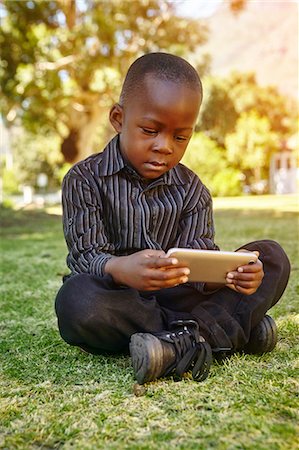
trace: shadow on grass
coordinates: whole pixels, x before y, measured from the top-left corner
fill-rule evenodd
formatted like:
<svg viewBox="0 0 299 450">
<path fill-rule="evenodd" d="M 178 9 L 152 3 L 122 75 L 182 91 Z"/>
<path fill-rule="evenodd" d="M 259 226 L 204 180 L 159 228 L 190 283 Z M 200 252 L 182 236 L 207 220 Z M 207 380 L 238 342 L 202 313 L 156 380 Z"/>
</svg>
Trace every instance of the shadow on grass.
<svg viewBox="0 0 299 450">
<path fill-rule="evenodd" d="M 0 206 L 0 213 L 1 235 L 8 235 L 15 234 L 17 235 L 25 232 L 27 233 L 39 231 L 45 231 L 54 225 L 60 226 L 62 231 L 62 219 L 60 215 L 49 214 L 45 211 L 36 209 L 27 211 L 28 210 L 16 210 L 9 208 L 4 207 Z"/>
</svg>

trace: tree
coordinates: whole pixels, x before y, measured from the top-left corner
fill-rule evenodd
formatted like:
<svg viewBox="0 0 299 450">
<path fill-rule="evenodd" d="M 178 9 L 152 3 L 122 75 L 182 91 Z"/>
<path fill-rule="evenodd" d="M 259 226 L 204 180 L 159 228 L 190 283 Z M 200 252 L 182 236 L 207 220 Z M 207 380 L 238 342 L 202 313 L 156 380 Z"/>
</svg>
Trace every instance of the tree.
<svg viewBox="0 0 299 450">
<path fill-rule="evenodd" d="M 14 165 L 14 177 L 20 186 L 25 185 L 29 185 L 38 189 L 38 176 L 42 173 L 48 176 L 48 190 L 57 190 L 61 184 L 62 178 L 62 171 L 67 169 L 68 164 L 64 164 L 62 155 L 59 149 L 59 138 L 56 134 L 50 133 L 37 135 L 23 129 L 18 129 L 13 132 L 11 142 Z"/>
<path fill-rule="evenodd" d="M 255 74 L 251 73 L 242 73 L 234 72 L 227 79 L 227 89 L 236 109 L 238 116 L 245 112 L 249 112 L 254 109 L 261 117 L 267 117 L 269 121 L 272 130 L 285 136 L 295 132 L 296 128 L 295 124 L 296 120 L 296 107 L 293 100 L 284 96 L 278 92 L 277 88 L 273 86 L 260 86 L 256 80 Z"/>
<path fill-rule="evenodd" d="M 209 137 L 217 142 L 220 146 L 224 145 L 226 134 L 231 132 L 234 130 L 238 115 L 233 100 L 230 95 L 230 90 L 228 89 L 227 80 L 209 76 L 204 79 L 204 94 L 199 119 L 196 130 L 204 130 Z"/>
<path fill-rule="evenodd" d="M 269 121 L 271 130 L 278 133 L 283 137 L 295 133 L 296 114 L 296 107 L 292 104 L 292 100 L 281 95 L 275 87 L 269 86 L 260 86 L 256 81 L 255 75 L 251 73 L 238 73 L 236 72 L 224 79 L 209 76 L 204 78 L 203 82 L 204 86 L 204 97 L 197 129 L 205 131 L 211 138 L 217 141 L 220 145 L 224 145 L 226 134 L 231 133 L 235 130 L 237 121 L 241 114 L 245 112 L 248 113 L 254 109 L 260 117 L 266 117 Z"/>
<path fill-rule="evenodd" d="M 225 181 L 225 177 L 228 167 L 239 173 L 240 182 L 242 172 L 244 184 L 250 185 L 253 192 L 256 186 L 264 186 L 264 180 L 268 180 L 271 156 L 275 151 L 279 151 L 292 135 L 296 134 L 296 108 L 292 100 L 282 96 L 273 86 L 261 86 L 257 84 L 254 74 L 249 73 L 233 73 L 225 79 L 209 76 L 203 78 L 204 90 L 204 98 L 197 129 L 213 140 L 217 147 L 217 151 L 211 147 L 206 162 L 204 157 L 200 163 L 189 157 L 188 164 L 196 171 L 201 166 L 201 174 L 205 173 L 212 174 L 214 169 L 215 177 L 210 177 L 209 182 L 213 192 L 219 194 L 220 190 L 217 186 L 217 179 L 221 179 L 222 190 L 224 181 L 229 187 L 231 180 L 238 180 L 233 175 Z M 231 190 L 227 189 L 226 196 Z M 220 167 L 220 160 L 224 165 Z M 207 140 L 204 145 L 209 145 Z M 201 146 L 201 153 L 204 151 Z"/>
<path fill-rule="evenodd" d="M 226 138 L 227 158 L 231 166 L 242 170 L 246 175 L 248 185 L 255 185 L 268 177 L 270 158 L 273 153 L 279 149 L 280 143 L 279 135 L 271 130 L 270 120 L 264 116 L 260 116 L 257 111 L 252 110 L 249 112 L 243 112 L 238 119 L 235 132 L 227 135 Z"/>
<path fill-rule="evenodd" d="M 2 48 L 0 71 L 1 95 L 0 105 L 5 118 L 10 122 L 19 119 L 26 128 L 36 134 L 54 132 L 60 136 L 62 152 L 66 161 L 73 162 L 86 156 L 93 151 L 93 144 L 98 128 L 103 122 L 104 112 L 106 121 L 107 110 L 112 103 L 117 100 L 116 94 L 120 89 L 122 79 L 130 63 L 141 54 L 153 51 L 168 51 L 180 55 L 188 51 L 192 52 L 207 39 L 207 29 L 196 21 L 180 18 L 175 15 L 175 3 L 164 0 L 124 1 L 118 0 L 101 1 L 93 0 L 62 0 L 41 2 L 36 0 L 20 1 L 4 0 L 2 8 L 2 25 L 0 33 L 0 44 Z"/>
<path fill-rule="evenodd" d="M 225 154 L 225 150 L 218 145 L 217 142 L 208 137 L 205 133 L 199 132 L 200 133 L 195 133 L 182 160 L 182 162 L 193 170 L 198 175 L 211 191 L 213 196 L 225 196 L 240 195 L 242 192 L 242 174 L 240 170 L 229 163 Z"/>
<path fill-rule="evenodd" d="M 229 5 L 231 10 L 234 14 L 238 14 L 239 13 L 245 8 L 247 1 L 248 0 L 230 0 L 230 5 Z"/>
</svg>

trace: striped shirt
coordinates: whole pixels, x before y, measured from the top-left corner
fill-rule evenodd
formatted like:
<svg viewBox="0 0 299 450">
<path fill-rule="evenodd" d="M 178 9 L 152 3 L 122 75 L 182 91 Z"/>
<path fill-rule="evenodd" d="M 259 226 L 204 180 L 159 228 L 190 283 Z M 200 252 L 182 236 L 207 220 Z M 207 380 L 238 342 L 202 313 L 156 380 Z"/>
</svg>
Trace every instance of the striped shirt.
<svg viewBox="0 0 299 450">
<path fill-rule="evenodd" d="M 106 262 L 110 257 L 127 255 L 145 249 L 167 250 L 172 247 L 180 247 L 202 249 L 219 249 L 214 242 L 214 232 L 211 195 L 208 190 L 194 173 L 182 164 L 176 166 L 157 179 L 149 180 L 141 178 L 128 162 L 124 160 L 119 148 L 119 139 L 117 134 L 108 144 L 103 152 L 91 156 L 75 165 L 64 178 L 62 192 L 64 233 L 69 252 L 67 258 L 67 264 L 73 274 L 86 273 L 103 277 Z"/>
</svg>

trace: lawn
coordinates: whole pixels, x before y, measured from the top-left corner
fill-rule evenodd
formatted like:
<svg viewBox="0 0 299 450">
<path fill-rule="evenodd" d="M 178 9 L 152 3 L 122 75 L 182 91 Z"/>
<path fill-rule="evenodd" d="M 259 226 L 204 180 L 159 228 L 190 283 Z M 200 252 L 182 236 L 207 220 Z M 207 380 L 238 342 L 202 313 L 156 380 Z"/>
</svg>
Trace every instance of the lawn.
<svg viewBox="0 0 299 450">
<path fill-rule="evenodd" d="M 298 272 L 299 268 L 298 247 L 298 206 L 296 197 L 246 197 L 239 199 L 215 199 L 216 242 L 225 250 L 232 250 L 243 243 L 262 238 L 276 239 L 285 248 L 292 262 L 292 274 L 288 288 L 281 302 L 270 312 L 277 322 L 279 330 L 279 343 L 273 353 L 260 356 L 236 355 L 222 363 L 214 363 L 209 378 L 202 383 L 196 383 L 187 377 L 178 383 L 169 378 L 153 382 L 140 389 L 136 389 L 129 358 L 125 356 L 100 356 L 86 355 L 62 342 L 57 330 L 53 301 L 66 269 L 65 262 L 66 250 L 62 234 L 61 217 L 44 211 L 20 211 L 2 210 L 1 266 L 2 271 L 0 323 L 0 448 L 5 449 L 179 449 L 193 450 L 204 449 L 298 449 L 298 374 Z"/>
</svg>

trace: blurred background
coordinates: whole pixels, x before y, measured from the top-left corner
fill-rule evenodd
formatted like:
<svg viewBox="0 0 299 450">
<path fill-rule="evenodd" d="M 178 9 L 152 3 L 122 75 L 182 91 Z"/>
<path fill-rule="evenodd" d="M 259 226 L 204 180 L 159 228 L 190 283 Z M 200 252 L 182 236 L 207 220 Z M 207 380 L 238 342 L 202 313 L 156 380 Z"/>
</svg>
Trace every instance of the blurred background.
<svg viewBox="0 0 299 450">
<path fill-rule="evenodd" d="M 265 194 L 296 194 L 298 190 L 298 1 L 218 0 L 203 1 L 199 0 L 102 0 L 12 1 L 2 0 L 0 4 L 0 45 L 1 49 L 0 72 L 1 97 L 0 135 L 0 201 L 5 205 L 24 207 L 28 205 L 42 206 L 46 203 L 59 203 L 62 178 L 71 165 L 93 153 L 101 151 L 113 134 L 108 118 L 109 109 L 118 99 L 122 81 L 129 66 L 138 56 L 151 51 L 167 51 L 184 57 L 198 69 L 204 85 L 204 100 L 194 136 L 182 161 L 196 172 L 215 196 L 235 196 Z"/>
</svg>

